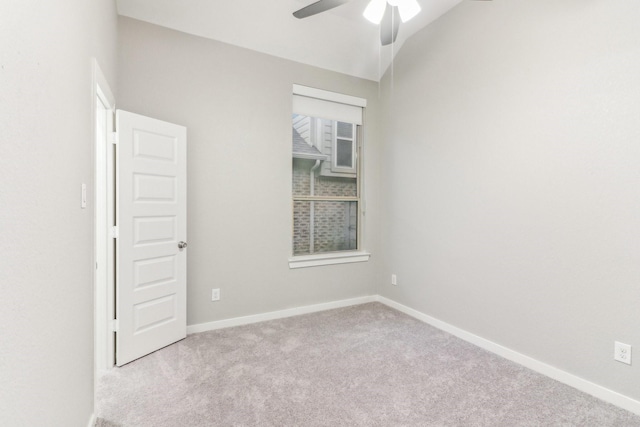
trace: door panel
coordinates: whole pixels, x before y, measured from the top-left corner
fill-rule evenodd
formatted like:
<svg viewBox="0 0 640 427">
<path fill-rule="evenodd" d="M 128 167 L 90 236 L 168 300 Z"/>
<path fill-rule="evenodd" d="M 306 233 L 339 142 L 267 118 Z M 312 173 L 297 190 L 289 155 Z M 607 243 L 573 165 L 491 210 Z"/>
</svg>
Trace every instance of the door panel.
<svg viewBox="0 0 640 427">
<path fill-rule="evenodd" d="M 116 315 L 118 322 L 116 357 L 117 365 L 120 366 L 186 337 L 186 249 L 178 249 L 178 243 L 186 240 L 186 128 L 173 124 L 119 110 L 117 114 L 118 139 L 117 148 L 117 220 L 119 235 L 117 239 L 117 302 Z"/>
</svg>

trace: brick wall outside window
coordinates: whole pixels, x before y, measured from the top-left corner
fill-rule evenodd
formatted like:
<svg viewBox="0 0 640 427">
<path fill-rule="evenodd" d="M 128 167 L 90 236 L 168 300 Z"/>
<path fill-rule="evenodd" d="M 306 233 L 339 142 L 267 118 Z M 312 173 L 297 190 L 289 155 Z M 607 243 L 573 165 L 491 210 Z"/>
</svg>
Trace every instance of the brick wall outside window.
<svg viewBox="0 0 640 427">
<path fill-rule="evenodd" d="M 315 201 L 314 206 L 315 212 L 314 253 L 329 252 L 356 249 L 355 232 L 350 230 L 355 230 L 357 217 L 352 213 L 357 210 L 356 202 L 328 201 Z M 310 210 L 311 202 L 305 201 L 294 201 L 294 228 L 293 245 L 294 255 L 304 255 L 310 253 Z M 315 195 L 328 196 L 356 197 L 357 187 L 356 178 L 346 178 L 326 177 L 315 173 Z M 293 159 L 293 195 L 310 195 L 310 171 L 316 161 L 311 160 Z"/>
</svg>

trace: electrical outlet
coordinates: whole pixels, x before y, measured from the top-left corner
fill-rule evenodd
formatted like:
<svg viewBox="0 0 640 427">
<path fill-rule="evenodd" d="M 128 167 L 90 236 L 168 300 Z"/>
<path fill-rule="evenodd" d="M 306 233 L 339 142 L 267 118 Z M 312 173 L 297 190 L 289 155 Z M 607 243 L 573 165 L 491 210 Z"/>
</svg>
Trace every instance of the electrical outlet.
<svg viewBox="0 0 640 427">
<path fill-rule="evenodd" d="M 614 359 L 620 362 L 625 363 L 631 365 L 631 346 L 627 344 L 621 343 L 616 341 L 615 344 Z"/>
<path fill-rule="evenodd" d="M 395 286 L 397 286 L 397 278 L 396 274 L 392 274 L 391 277 L 391 284 Z"/>
<path fill-rule="evenodd" d="M 219 301 L 220 299 L 220 289 L 218 288 L 214 289 L 212 289 L 212 293 L 211 300 L 214 301 Z"/>
</svg>

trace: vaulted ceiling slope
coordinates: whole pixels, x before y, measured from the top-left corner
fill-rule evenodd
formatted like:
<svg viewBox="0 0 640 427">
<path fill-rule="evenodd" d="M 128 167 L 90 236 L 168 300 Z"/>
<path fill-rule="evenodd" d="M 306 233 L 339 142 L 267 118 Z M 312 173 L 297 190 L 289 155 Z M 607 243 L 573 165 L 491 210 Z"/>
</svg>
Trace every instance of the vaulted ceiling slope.
<svg viewBox="0 0 640 427">
<path fill-rule="evenodd" d="M 378 81 L 391 63 L 392 58 L 411 35 L 423 28 L 460 2 L 462 0 L 418 0 L 423 11 L 412 20 L 402 24 L 396 43 L 392 46 L 380 46 L 379 27 L 368 21 L 361 15 L 370 0 L 352 0 L 345 4 L 320 14 L 303 19 L 292 17 L 293 12 L 316 0 L 277 0 L 273 1 L 253 0 L 117 0 L 118 14 L 195 35 L 262 52 L 267 54 L 366 79 Z"/>
</svg>

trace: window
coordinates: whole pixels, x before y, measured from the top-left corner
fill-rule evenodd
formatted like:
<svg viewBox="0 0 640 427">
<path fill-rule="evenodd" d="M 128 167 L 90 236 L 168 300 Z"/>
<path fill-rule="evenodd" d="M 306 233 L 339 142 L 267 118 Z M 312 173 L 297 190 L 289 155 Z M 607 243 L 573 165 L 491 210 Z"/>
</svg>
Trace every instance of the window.
<svg viewBox="0 0 640 427">
<path fill-rule="evenodd" d="M 350 123 L 336 122 L 335 128 L 335 132 L 333 140 L 332 159 L 332 171 L 337 172 L 356 173 L 356 160 L 357 156 L 356 149 L 356 126 Z"/>
<path fill-rule="evenodd" d="M 299 86 L 294 88 L 294 97 L 292 121 L 292 173 L 293 227 L 291 268 L 350 262 L 366 261 L 369 255 L 362 250 L 362 213 L 359 151 L 362 145 L 362 109 L 366 100 Z M 296 93 L 297 89 L 304 94 Z"/>
</svg>

